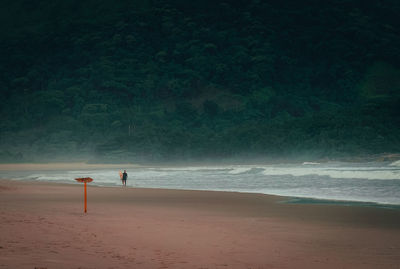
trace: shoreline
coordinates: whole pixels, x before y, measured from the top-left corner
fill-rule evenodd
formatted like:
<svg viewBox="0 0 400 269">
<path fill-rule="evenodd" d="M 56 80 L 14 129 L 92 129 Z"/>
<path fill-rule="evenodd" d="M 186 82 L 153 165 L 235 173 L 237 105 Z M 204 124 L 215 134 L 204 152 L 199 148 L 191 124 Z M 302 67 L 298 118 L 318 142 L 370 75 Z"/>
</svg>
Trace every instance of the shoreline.
<svg viewBox="0 0 400 269">
<path fill-rule="evenodd" d="M 260 194 L 204 191 L 124 188 L 106 188 L 88 185 L 88 214 L 83 214 L 83 185 L 78 183 L 72 184 L 0 180 L 0 268 L 134 268 L 278 268 L 397 268 L 400 258 L 400 212 L 396 210 L 328 205 L 282 203 L 283 197 Z"/>
<path fill-rule="evenodd" d="M 372 202 L 364 201 L 342 200 L 326 199 L 315 198 L 309 197 L 284 196 L 281 196 L 283 197 L 287 197 L 288 199 L 285 203 L 300 204 L 307 204 L 330 205 L 344 206 L 355 207 L 364 207 L 377 208 L 395 210 L 400 210 L 400 205 L 396 204 L 389 204 Z"/>
<path fill-rule="evenodd" d="M 289 196 L 257 192 L 236 191 L 230 190 L 221 190 L 199 189 L 179 189 L 169 188 L 147 187 L 141 187 L 127 186 L 123 188 L 140 189 L 169 190 L 176 191 L 216 192 L 229 193 L 250 194 L 271 196 L 280 198 L 282 200 L 281 203 L 296 204 L 305 204 L 328 205 L 332 205 L 354 207 L 364 207 L 385 209 L 396 210 L 400 210 L 400 205 L 396 204 L 382 203 L 366 201 L 350 200 L 340 200 L 334 199 L 309 197 L 297 196 Z M 47 180 L 23 179 L 6 179 L 0 177 L 0 183 L 3 179 L 5 181 L 34 182 L 39 182 L 53 184 L 61 184 L 74 185 L 77 183 L 73 181 L 58 181 L 58 182 Z M 92 183 L 93 187 L 106 188 L 119 188 L 123 186 L 117 185 L 108 184 L 103 185 L 94 183 Z"/>
</svg>

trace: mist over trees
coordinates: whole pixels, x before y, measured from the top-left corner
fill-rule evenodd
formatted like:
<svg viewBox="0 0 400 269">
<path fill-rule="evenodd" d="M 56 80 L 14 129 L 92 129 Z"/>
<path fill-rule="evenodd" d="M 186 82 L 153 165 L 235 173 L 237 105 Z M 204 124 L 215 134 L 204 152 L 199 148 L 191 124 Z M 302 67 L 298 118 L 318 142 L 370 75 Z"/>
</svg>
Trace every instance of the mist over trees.
<svg viewBox="0 0 400 269">
<path fill-rule="evenodd" d="M 400 2 L 396 0 L 372 1 L 343 0 L 321 1 L 193 1 L 173 0 L 98 1 L 90 0 L 34 1 L 15 0 L 5 1 L 0 12 L 0 162 L 71 160 L 75 158 L 98 161 L 151 161 L 220 159 L 231 158 L 312 156 L 316 159 L 400 151 Z"/>
</svg>

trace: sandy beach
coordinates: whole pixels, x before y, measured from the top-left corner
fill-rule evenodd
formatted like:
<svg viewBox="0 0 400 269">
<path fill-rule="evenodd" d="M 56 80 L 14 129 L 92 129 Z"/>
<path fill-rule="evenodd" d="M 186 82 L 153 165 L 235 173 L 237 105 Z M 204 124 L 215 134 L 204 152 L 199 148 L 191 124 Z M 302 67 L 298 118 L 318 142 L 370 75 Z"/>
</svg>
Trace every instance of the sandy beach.
<svg viewBox="0 0 400 269">
<path fill-rule="evenodd" d="M 157 189 L 113 188 L 88 186 L 88 214 L 83 214 L 83 185 L 0 180 L 0 268 L 199 268 L 392 268 L 400 268 L 400 210 L 346 206 L 284 203 L 286 198 L 267 195 L 221 192 L 169 190 Z"/>
</svg>

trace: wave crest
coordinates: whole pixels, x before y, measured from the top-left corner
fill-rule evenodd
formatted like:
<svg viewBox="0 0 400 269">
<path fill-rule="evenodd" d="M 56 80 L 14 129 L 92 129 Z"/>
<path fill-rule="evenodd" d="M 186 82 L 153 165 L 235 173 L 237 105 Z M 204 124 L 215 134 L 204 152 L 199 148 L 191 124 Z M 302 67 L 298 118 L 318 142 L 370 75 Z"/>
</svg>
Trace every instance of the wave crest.
<svg viewBox="0 0 400 269">
<path fill-rule="evenodd" d="M 400 160 L 394 162 L 390 164 L 388 165 L 390 166 L 395 166 L 400 167 Z"/>
</svg>

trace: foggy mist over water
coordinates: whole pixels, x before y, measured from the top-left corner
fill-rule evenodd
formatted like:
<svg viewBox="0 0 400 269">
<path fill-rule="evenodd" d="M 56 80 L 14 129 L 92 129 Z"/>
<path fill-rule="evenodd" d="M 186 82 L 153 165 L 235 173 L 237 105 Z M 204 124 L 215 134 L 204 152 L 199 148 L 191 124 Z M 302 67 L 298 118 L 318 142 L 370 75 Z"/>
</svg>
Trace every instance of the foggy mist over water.
<svg viewBox="0 0 400 269">
<path fill-rule="evenodd" d="M 259 193 L 285 196 L 335 200 L 368 202 L 384 204 L 400 205 L 400 161 L 395 162 L 346 163 L 340 162 L 322 164 L 318 163 L 288 164 L 262 165 L 177 166 L 173 167 L 159 166 L 129 168 L 127 186 L 138 188 L 154 188 L 225 191 Z M 51 171 L 14 171 L 10 172 L 4 171 L 0 174 L 2 178 L 10 178 L 16 180 L 32 180 L 70 183 L 75 183 L 74 178 L 86 176 L 94 178 L 93 185 L 116 187 L 122 185 L 118 175 L 119 169 L 106 169 Z M 125 170 L 122 165 L 120 170 Z"/>
</svg>

